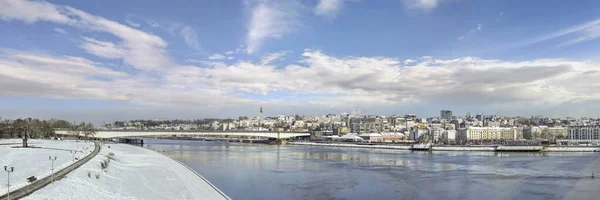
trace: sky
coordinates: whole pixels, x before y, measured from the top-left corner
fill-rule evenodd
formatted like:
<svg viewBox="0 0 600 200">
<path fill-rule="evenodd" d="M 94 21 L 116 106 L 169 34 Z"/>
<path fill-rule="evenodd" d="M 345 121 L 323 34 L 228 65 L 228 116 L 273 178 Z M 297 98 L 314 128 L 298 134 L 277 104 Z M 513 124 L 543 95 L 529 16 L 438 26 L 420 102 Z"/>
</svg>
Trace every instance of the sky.
<svg viewBox="0 0 600 200">
<path fill-rule="evenodd" d="M 347 112 L 388 115 L 413 113 L 423 117 L 438 116 L 441 109 L 451 109 L 457 115 L 474 114 L 523 116 L 542 115 L 546 116 L 599 117 L 600 105 L 600 0 L 579 0 L 576 4 L 562 0 L 395 0 L 380 1 L 352 0 L 162 0 L 101 1 L 51 0 L 46 1 L 0 0 L 0 117 L 4 118 L 33 117 L 91 121 L 96 123 L 132 119 L 190 119 L 214 117 L 256 116 L 261 105 L 267 117 L 284 114 L 317 115 Z"/>
</svg>

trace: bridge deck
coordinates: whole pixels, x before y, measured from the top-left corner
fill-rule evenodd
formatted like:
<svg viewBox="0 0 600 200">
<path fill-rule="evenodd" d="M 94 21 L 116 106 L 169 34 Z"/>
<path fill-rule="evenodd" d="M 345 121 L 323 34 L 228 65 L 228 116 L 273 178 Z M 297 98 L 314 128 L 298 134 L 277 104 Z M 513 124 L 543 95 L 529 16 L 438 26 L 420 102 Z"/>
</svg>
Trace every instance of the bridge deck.
<svg viewBox="0 0 600 200">
<path fill-rule="evenodd" d="M 104 138 L 127 137 L 140 137 L 144 136 L 148 137 L 155 136 L 170 136 L 174 135 L 181 136 L 237 136 L 254 137 L 277 138 L 282 139 L 298 137 L 305 136 L 310 136 L 310 133 L 304 132 L 254 132 L 232 131 L 135 131 L 131 130 L 119 131 L 106 131 L 102 130 L 100 131 L 96 131 L 95 138 Z M 73 135 L 66 130 L 55 130 L 56 134 L 67 135 Z"/>
</svg>

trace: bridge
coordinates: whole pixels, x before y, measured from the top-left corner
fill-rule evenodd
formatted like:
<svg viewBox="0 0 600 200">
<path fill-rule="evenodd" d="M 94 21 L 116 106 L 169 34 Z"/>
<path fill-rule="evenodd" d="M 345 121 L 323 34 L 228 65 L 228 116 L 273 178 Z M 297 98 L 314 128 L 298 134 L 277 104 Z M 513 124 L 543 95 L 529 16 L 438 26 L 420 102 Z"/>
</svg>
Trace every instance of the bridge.
<svg viewBox="0 0 600 200">
<path fill-rule="evenodd" d="M 257 137 L 266 138 L 285 139 L 299 137 L 303 137 L 310 136 L 310 133 L 306 132 L 268 132 L 236 131 L 178 131 L 156 130 L 98 130 L 93 137 L 98 138 L 107 138 L 130 137 L 147 137 L 170 136 L 219 136 L 242 137 Z M 55 130 L 56 135 L 74 135 L 67 130 Z M 82 134 L 79 135 L 83 136 Z"/>
</svg>

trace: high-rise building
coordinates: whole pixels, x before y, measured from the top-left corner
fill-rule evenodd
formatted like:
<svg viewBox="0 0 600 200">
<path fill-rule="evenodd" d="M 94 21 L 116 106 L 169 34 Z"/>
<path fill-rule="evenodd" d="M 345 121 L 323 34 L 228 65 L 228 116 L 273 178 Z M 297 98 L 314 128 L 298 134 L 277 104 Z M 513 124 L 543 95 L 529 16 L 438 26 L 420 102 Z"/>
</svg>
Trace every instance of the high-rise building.
<svg viewBox="0 0 600 200">
<path fill-rule="evenodd" d="M 453 115 L 451 110 L 441 110 L 440 113 L 440 117 L 447 120 L 448 121 L 452 120 Z"/>
</svg>

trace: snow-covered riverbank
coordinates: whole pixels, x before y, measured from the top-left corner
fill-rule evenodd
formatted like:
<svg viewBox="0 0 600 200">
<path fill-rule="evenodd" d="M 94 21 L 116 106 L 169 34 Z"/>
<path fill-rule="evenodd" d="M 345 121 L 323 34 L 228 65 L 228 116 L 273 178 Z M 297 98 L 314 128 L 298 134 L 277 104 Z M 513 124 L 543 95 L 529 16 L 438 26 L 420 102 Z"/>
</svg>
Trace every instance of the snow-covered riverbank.
<svg viewBox="0 0 600 200">
<path fill-rule="evenodd" d="M 229 199 L 225 195 L 197 174 L 178 162 L 156 152 L 143 148 L 125 144 L 104 144 L 99 154 L 63 179 L 36 192 L 23 199 L 141 199 L 145 200 L 150 199 Z M 103 170 L 100 163 L 109 160 L 107 169 Z"/>
<path fill-rule="evenodd" d="M 3 168 L 5 166 L 14 167 L 14 171 L 10 175 L 11 191 L 24 186 L 28 184 L 27 177 L 34 176 L 39 179 L 51 175 L 52 161 L 49 160 L 49 156 L 56 157 L 54 164 L 54 170 L 55 172 L 68 166 L 73 163 L 73 155 L 70 150 L 76 150 L 75 158 L 82 158 L 91 153 L 95 147 L 93 142 L 65 140 L 60 141 L 54 140 L 42 140 L 32 139 L 28 141 L 29 146 L 34 148 L 12 148 L 22 146 L 22 139 L 2 139 L 0 142 L 0 166 L 2 170 L 0 174 L 0 195 L 6 194 L 7 190 L 7 175 Z"/>
</svg>

